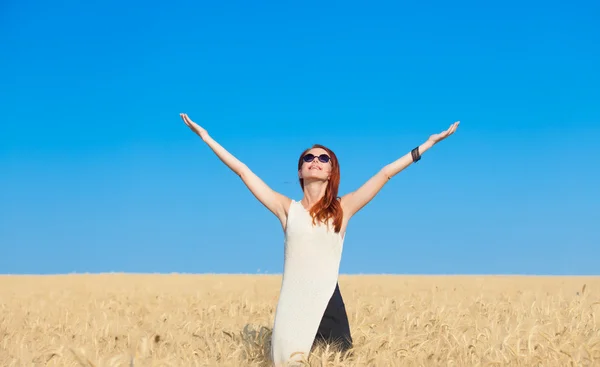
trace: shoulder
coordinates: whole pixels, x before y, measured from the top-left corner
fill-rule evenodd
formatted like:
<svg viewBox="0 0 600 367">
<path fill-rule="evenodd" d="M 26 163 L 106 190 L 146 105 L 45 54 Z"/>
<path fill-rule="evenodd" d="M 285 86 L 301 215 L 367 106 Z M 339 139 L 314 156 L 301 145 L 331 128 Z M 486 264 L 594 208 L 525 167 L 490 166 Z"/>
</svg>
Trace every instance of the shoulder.
<svg viewBox="0 0 600 367">
<path fill-rule="evenodd" d="M 274 198 L 276 202 L 279 206 L 284 208 L 287 210 L 292 200 L 291 198 L 287 197 L 287 196 L 275 191 L 273 191 L 274 195 Z"/>
<path fill-rule="evenodd" d="M 350 200 L 353 193 L 349 193 L 337 198 L 343 210 L 344 210 L 348 209 L 346 208 L 349 201 Z"/>
<path fill-rule="evenodd" d="M 354 214 L 352 210 L 352 205 L 350 202 L 352 198 L 353 193 L 350 193 L 338 198 L 343 215 L 343 222 L 346 223 L 352 218 Z"/>
<path fill-rule="evenodd" d="M 292 203 L 292 199 L 286 196 L 279 193 L 275 192 L 274 202 L 271 210 L 279 219 L 283 221 L 287 216 L 289 212 Z"/>
<path fill-rule="evenodd" d="M 284 216 L 288 215 L 291 209 L 294 204 L 295 200 L 286 196 L 282 195 L 279 198 L 279 203 L 282 208 Z"/>
<path fill-rule="evenodd" d="M 279 197 L 279 203 L 281 207 L 281 212 L 278 216 L 281 226 L 282 224 L 282 229 L 285 231 L 287 227 L 287 224 L 290 212 L 293 210 L 294 202 L 294 200 L 288 197 L 282 195 L 282 196 Z"/>
</svg>

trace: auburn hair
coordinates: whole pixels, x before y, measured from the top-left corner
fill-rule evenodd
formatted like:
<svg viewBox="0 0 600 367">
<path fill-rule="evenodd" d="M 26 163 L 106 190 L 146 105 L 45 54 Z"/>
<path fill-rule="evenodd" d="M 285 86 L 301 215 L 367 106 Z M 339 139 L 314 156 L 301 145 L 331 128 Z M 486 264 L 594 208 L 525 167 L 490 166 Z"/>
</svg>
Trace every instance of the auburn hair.
<svg viewBox="0 0 600 367">
<path fill-rule="evenodd" d="M 298 162 L 298 171 L 302 168 L 304 155 L 308 153 L 311 149 L 318 148 L 325 150 L 330 157 L 331 171 L 330 177 L 324 195 L 310 210 L 310 214 L 313 219 L 313 225 L 317 221 L 325 223 L 329 220 L 333 220 L 333 225 L 336 233 L 340 232 L 342 224 L 343 212 L 338 196 L 338 192 L 340 180 L 340 168 L 338 159 L 334 152 L 325 146 L 319 144 L 315 144 L 310 148 L 306 149 L 300 156 Z M 299 177 L 299 182 L 302 189 L 304 189 L 304 180 Z"/>
</svg>

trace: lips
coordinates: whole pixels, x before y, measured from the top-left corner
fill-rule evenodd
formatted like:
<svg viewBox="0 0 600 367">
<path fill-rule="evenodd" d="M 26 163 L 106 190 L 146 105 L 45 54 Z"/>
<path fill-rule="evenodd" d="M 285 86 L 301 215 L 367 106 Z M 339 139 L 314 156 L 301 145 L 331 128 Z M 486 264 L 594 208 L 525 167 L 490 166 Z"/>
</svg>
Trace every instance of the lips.
<svg viewBox="0 0 600 367">
<path fill-rule="evenodd" d="M 316 166 L 312 166 L 308 169 L 311 170 L 321 170 L 321 169 L 320 167 L 315 165 Z"/>
</svg>

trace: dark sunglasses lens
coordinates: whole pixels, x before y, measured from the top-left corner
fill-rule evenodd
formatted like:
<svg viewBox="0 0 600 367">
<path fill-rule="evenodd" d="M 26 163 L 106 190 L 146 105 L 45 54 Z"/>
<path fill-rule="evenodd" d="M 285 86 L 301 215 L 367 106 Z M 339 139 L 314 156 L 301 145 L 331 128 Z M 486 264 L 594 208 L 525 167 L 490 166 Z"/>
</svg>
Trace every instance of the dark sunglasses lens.
<svg viewBox="0 0 600 367">
<path fill-rule="evenodd" d="M 319 156 L 319 160 L 323 163 L 325 163 L 329 162 L 330 158 L 328 155 L 324 154 L 323 154 Z"/>
<path fill-rule="evenodd" d="M 314 160 L 315 156 L 312 154 L 306 154 L 303 158 L 304 161 L 307 162 L 312 162 Z"/>
</svg>

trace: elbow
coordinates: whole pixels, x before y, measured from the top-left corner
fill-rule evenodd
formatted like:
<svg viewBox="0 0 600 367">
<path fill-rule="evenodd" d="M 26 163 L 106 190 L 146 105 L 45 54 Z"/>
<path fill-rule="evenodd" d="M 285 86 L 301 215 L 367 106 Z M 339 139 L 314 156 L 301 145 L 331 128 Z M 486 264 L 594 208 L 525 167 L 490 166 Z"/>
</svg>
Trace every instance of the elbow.
<svg viewBox="0 0 600 367">
<path fill-rule="evenodd" d="M 243 180 L 247 177 L 250 171 L 248 167 L 245 164 L 241 163 L 234 172 Z"/>
<path fill-rule="evenodd" d="M 382 178 L 385 181 L 389 181 L 393 176 L 393 174 L 389 166 L 386 166 L 380 170 L 379 174 Z"/>
</svg>

